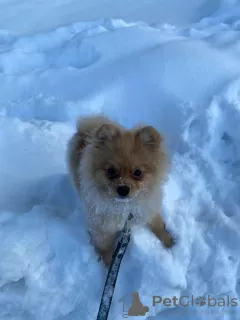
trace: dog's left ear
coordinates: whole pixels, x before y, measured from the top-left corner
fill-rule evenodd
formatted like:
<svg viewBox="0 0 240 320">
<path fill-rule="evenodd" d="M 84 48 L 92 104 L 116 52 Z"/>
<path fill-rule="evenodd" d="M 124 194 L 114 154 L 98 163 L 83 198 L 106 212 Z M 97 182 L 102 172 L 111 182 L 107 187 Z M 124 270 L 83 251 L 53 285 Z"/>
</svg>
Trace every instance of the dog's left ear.
<svg viewBox="0 0 240 320">
<path fill-rule="evenodd" d="M 136 138 L 140 140 L 140 143 L 151 150 L 155 150 L 159 148 L 163 139 L 162 138 L 160 134 L 154 127 L 150 126 L 146 126 L 141 128 L 136 131 Z"/>
<path fill-rule="evenodd" d="M 97 142 L 103 143 L 107 141 L 111 141 L 120 136 L 120 131 L 117 127 L 112 124 L 103 124 L 95 133 L 95 138 Z"/>
</svg>

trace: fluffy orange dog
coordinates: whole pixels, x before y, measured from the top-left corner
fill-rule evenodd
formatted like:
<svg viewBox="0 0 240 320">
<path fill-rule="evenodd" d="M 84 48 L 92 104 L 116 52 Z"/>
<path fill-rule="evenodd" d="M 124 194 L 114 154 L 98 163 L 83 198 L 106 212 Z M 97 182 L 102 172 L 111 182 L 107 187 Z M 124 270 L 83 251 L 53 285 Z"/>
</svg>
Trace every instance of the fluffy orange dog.
<svg viewBox="0 0 240 320">
<path fill-rule="evenodd" d="M 166 231 L 164 223 L 159 213 L 159 207 L 160 185 L 163 181 L 166 170 L 166 155 L 163 149 L 161 136 L 157 130 L 150 126 L 143 126 L 128 130 L 103 116 L 95 116 L 78 120 L 77 125 L 77 131 L 70 140 L 68 146 L 68 158 L 69 170 L 75 186 L 82 201 L 87 218 L 88 230 L 95 248 L 102 258 L 106 266 L 110 265 L 115 247 L 115 242 L 117 234 L 123 227 L 130 211 L 133 215 L 132 225 L 145 225 L 159 238 L 166 247 L 171 247 L 174 242 L 170 234 Z"/>
</svg>

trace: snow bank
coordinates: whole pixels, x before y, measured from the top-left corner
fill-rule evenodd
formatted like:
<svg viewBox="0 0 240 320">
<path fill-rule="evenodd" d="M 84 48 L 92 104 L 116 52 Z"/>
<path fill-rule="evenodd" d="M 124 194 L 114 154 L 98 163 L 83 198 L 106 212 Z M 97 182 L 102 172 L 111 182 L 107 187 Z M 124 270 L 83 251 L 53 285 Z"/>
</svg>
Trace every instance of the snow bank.
<svg viewBox="0 0 240 320">
<path fill-rule="evenodd" d="M 127 21 L 145 21 L 149 23 L 157 23 L 162 22 L 173 23 L 179 25 L 187 25 L 192 22 L 196 22 L 202 18 L 210 15 L 215 12 L 219 5 L 219 0 L 193 0 L 189 1 L 175 0 L 162 1 L 154 0 L 149 1 L 141 0 L 136 1 L 128 0 L 117 1 L 105 0 L 81 0 L 81 2 L 77 0 L 60 0 L 49 3 L 47 0 L 35 1 L 27 0 L 23 1 L 13 0 L 0 0 L 0 5 L 1 9 L 0 16 L 0 29 L 5 29 L 9 30 L 15 34 L 21 35 L 32 34 L 53 30 L 59 26 L 68 25 L 80 21 L 94 21 L 100 18 L 121 18 Z"/>
<path fill-rule="evenodd" d="M 181 28 L 165 25 L 150 26 L 143 23 L 127 23 L 121 20 L 101 20 L 91 23 L 79 23 L 50 32 L 18 38 L 1 32 L 0 71 L 0 187 L 1 191 L 0 200 L 0 255 L 0 319 L 58 319 L 62 320 L 95 319 L 106 275 L 103 264 L 98 262 L 93 249 L 89 244 L 78 200 L 67 175 L 65 159 L 66 143 L 74 129 L 76 116 L 101 112 L 129 127 L 141 121 L 155 126 L 163 133 L 171 161 L 171 168 L 165 188 L 162 211 L 169 229 L 176 237 L 177 243 L 171 250 L 167 250 L 146 230 L 135 231 L 122 264 L 111 309 L 110 319 L 121 320 L 123 314 L 121 298 L 125 297 L 127 302 L 133 291 L 138 291 L 142 302 L 150 307 L 150 312 L 141 319 L 152 318 L 160 311 L 156 319 L 206 319 L 206 314 L 197 314 L 199 307 L 190 310 L 188 315 L 180 307 L 170 308 L 159 305 L 152 307 L 152 295 L 169 297 L 214 295 L 218 297 L 227 293 L 239 299 L 239 258 L 240 224 L 238 192 L 239 160 L 239 105 L 240 66 L 237 42 L 237 17 L 221 25 L 212 17 L 188 28 Z M 236 319 L 236 309 L 232 308 L 224 319 Z M 223 319 L 218 315 L 211 314 L 208 319 Z"/>
</svg>

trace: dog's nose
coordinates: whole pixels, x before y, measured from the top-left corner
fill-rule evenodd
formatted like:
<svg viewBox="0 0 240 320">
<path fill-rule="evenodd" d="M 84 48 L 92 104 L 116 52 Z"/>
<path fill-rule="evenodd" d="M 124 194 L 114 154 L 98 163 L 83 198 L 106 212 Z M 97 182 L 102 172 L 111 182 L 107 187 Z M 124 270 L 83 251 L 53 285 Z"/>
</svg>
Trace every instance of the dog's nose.
<svg viewBox="0 0 240 320">
<path fill-rule="evenodd" d="M 119 194 L 121 197 L 125 197 L 129 194 L 130 190 L 130 188 L 126 185 L 121 185 L 123 186 L 118 186 L 117 189 L 118 196 Z"/>
</svg>

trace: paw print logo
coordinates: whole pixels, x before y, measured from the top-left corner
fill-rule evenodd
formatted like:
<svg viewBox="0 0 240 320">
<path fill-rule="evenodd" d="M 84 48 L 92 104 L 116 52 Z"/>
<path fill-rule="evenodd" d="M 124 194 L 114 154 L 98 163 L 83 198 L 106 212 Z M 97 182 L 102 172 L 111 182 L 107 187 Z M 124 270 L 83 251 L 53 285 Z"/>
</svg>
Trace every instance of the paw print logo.
<svg viewBox="0 0 240 320">
<path fill-rule="evenodd" d="M 206 303 L 206 299 L 204 297 L 200 296 L 196 298 L 196 304 L 200 305 L 200 307 L 204 306 Z"/>
</svg>

